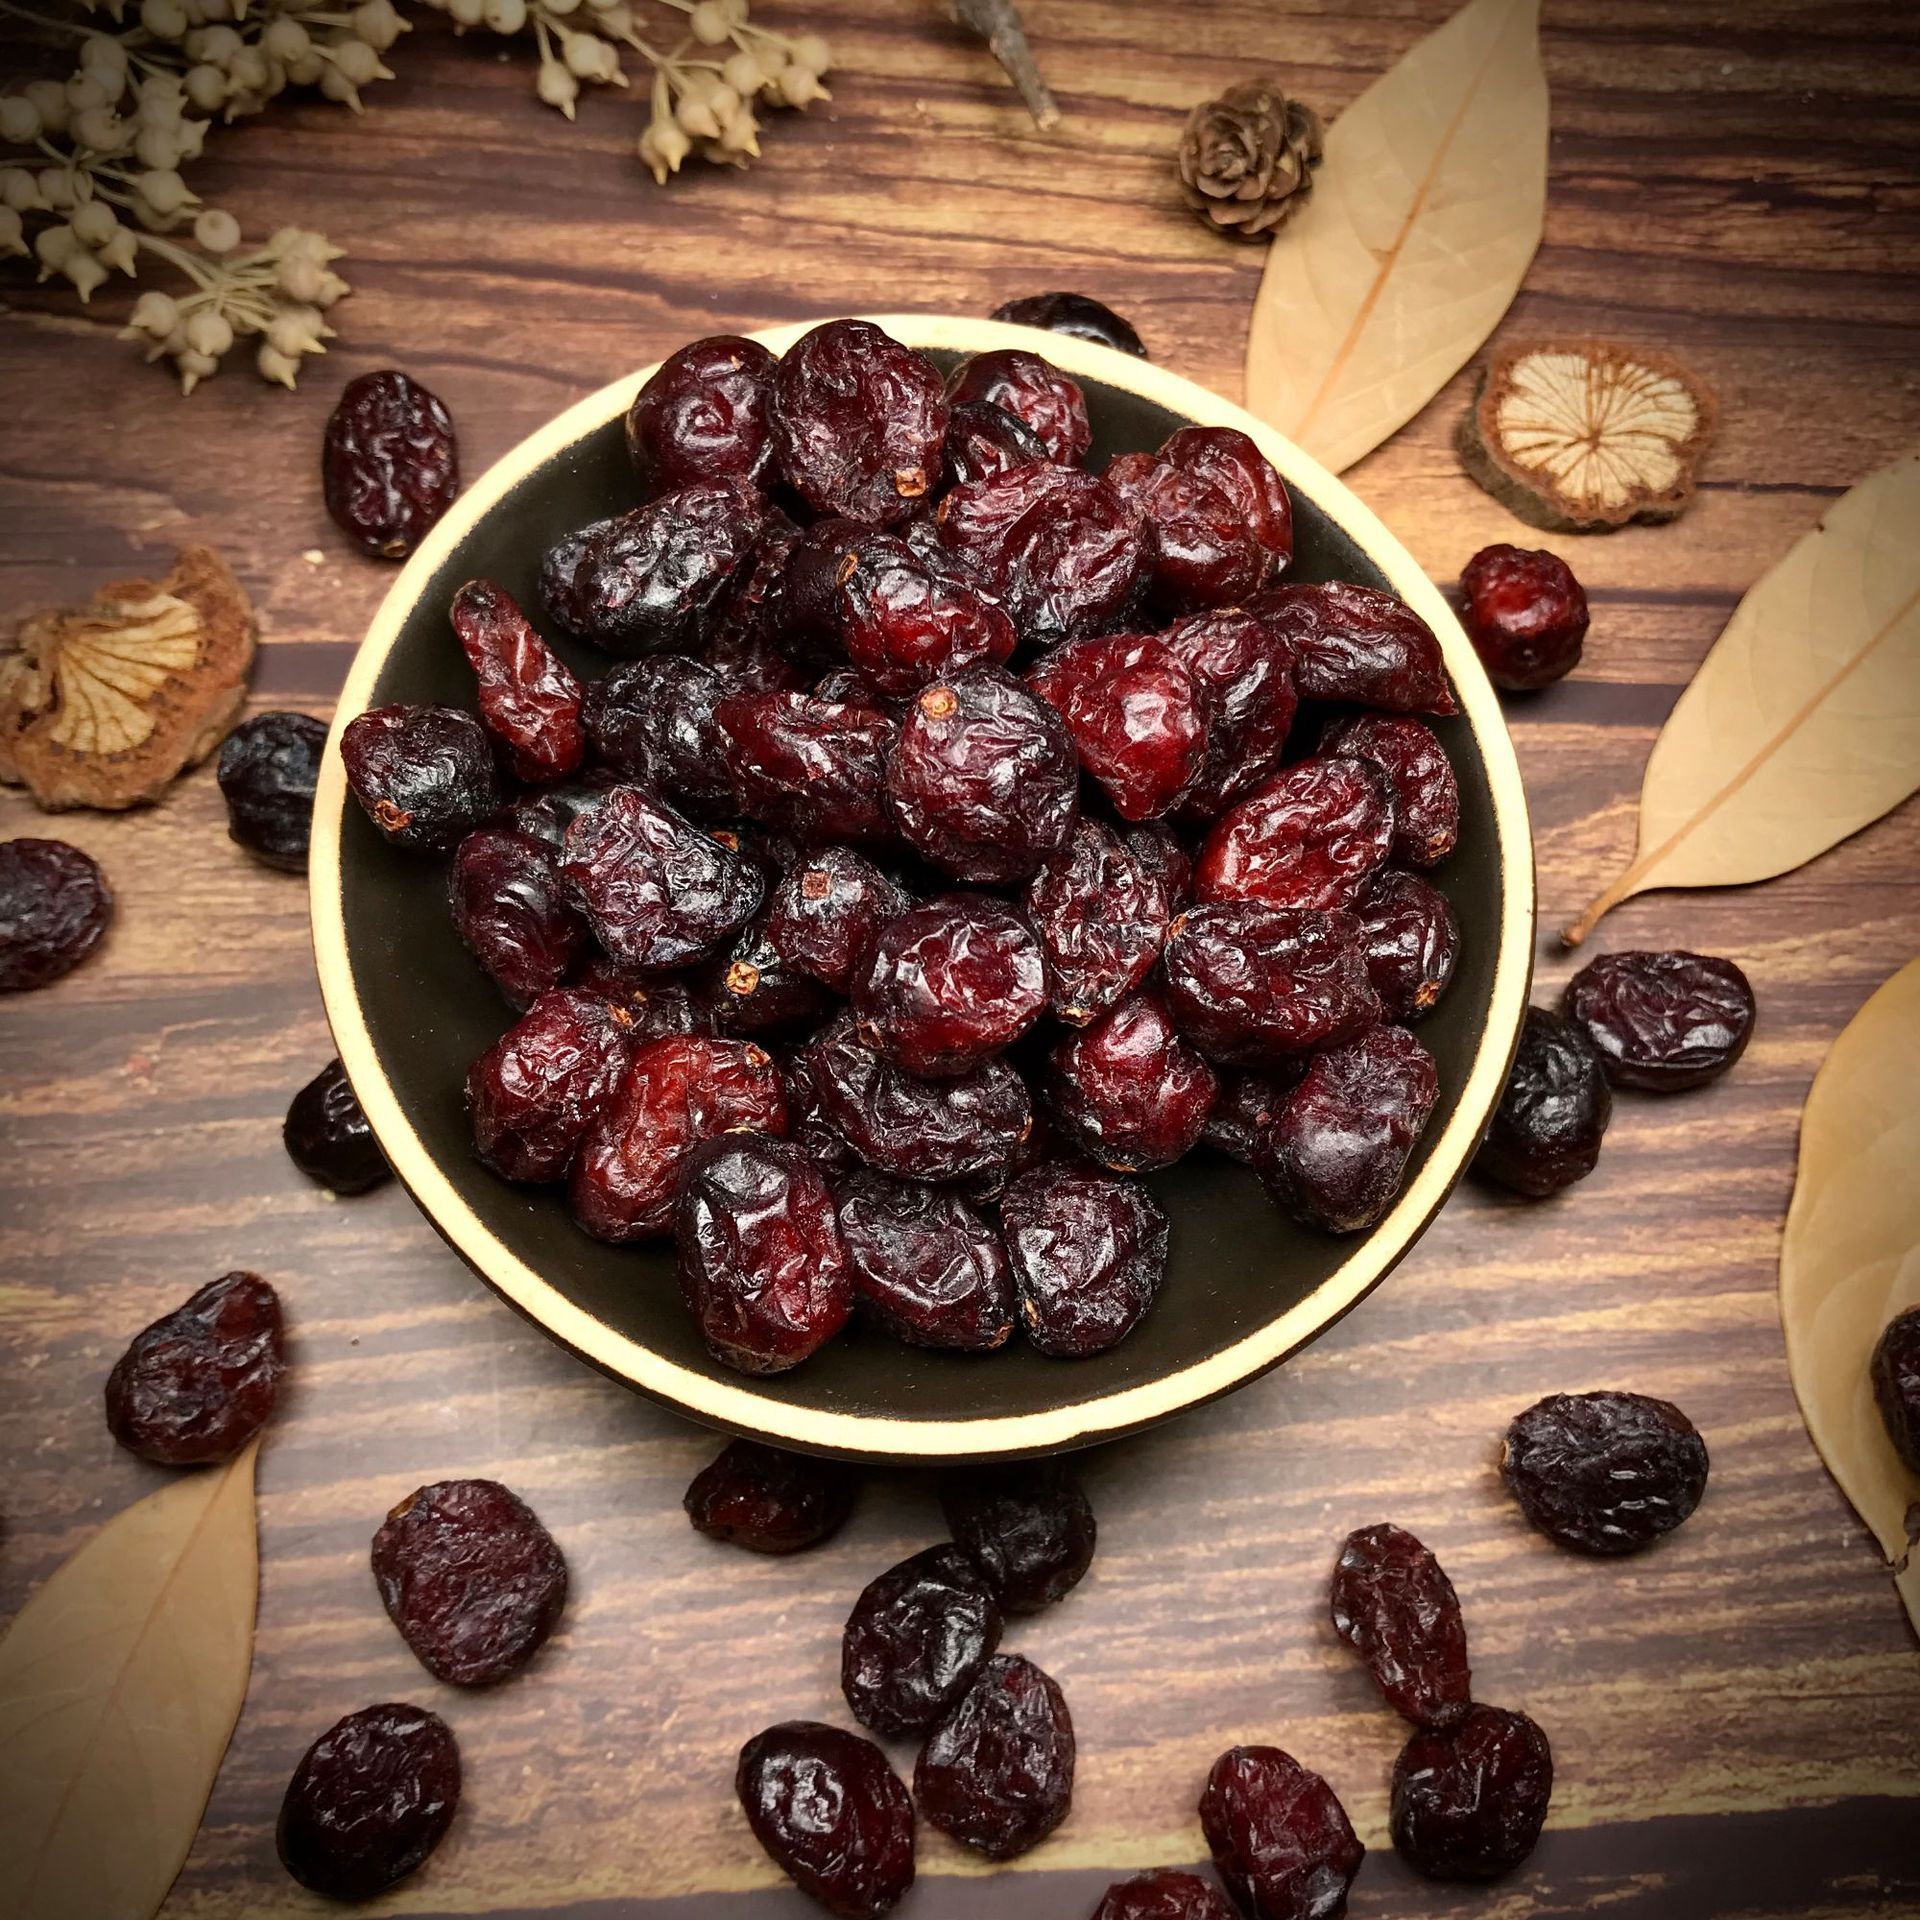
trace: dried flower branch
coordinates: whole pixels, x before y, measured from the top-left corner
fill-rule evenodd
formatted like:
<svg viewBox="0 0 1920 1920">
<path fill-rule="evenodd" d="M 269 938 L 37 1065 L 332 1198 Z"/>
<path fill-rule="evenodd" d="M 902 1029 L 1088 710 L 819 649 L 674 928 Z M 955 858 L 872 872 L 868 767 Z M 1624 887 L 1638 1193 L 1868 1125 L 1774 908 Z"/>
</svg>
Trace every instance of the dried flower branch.
<svg viewBox="0 0 1920 1920">
<path fill-rule="evenodd" d="M 950 0 L 950 12 L 957 23 L 985 40 L 991 52 L 1013 82 L 1039 129 L 1051 129 L 1061 118 L 1060 111 L 1036 64 L 1018 10 L 1011 0 Z"/>
</svg>

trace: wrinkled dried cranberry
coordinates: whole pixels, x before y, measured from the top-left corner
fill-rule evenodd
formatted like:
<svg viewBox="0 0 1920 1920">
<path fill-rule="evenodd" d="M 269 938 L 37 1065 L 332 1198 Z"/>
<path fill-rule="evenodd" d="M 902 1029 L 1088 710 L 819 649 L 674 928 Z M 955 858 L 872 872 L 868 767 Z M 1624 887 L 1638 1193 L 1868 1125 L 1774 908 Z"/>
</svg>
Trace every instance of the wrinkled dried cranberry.
<svg viewBox="0 0 1920 1920">
<path fill-rule="evenodd" d="M 410 1649 L 433 1676 L 450 1685 L 479 1686 L 497 1683 L 522 1669 L 550 1636 L 564 1608 L 568 1585 L 565 1556 L 534 1512 L 507 1487 L 489 1479 L 461 1479 L 422 1486 L 391 1510 L 373 1538 L 370 1563 L 384 1606 Z"/>
<path fill-rule="evenodd" d="M 1171 912 L 1176 911 L 1191 901 L 1192 861 L 1176 832 L 1164 821 L 1137 823 L 1126 828 L 1120 837 L 1130 856 L 1142 870 L 1159 881 L 1165 891 Z"/>
<path fill-rule="evenodd" d="M 306 871 L 315 790 L 328 729 L 325 723 L 302 712 L 270 711 L 254 715 L 237 725 L 222 744 L 217 769 L 218 783 L 227 808 L 229 837 L 268 866 L 295 872 Z"/>
<path fill-rule="evenodd" d="M 776 359 L 762 344 L 740 337 L 724 335 L 693 341 L 666 358 L 637 394 L 625 417 L 626 445 L 636 474 L 650 490 L 661 491 L 703 481 L 730 479 L 760 485 L 772 458 L 770 434 L 771 388 Z"/>
<path fill-rule="evenodd" d="M 704 661 L 721 676 L 727 691 L 760 692 L 798 689 L 805 677 L 796 662 L 771 638 L 747 625 L 723 625 L 720 632 L 704 646 Z"/>
<path fill-rule="evenodd" d="M 804 694 L 780 691 L 731 695 L 720 702 L 715 715 L 741 805 L 753 818 L 808 840 L 880 840 L 890 837 L 884 797 L 887 757 L 897 732 L 892 720 L 881 710 L 821 701 Z"/>
<path fill-rule="evenodd" d="M 1210 482 L 1145 453 L 1116 457 L 1105 472 L 1106 482 L 1143 523 L 1147 550 L 1147 597 L 1167 614 L 1234 605 L 1260 588 L 1273 562 L 1237 504 Z"/>
<path fill-rule="evenodd" d="M 1392 793 L 1394 820 L 1392 857 L 1413 866 L 1430 867 L 1445 858 L 1458 842 L 1460 799 L 1456 777 L 1443 747 L 1430 727 L 1410 716 L 1370 713 L 1338 719 L 1321 735 L 1321 754 L 1366 759 L 1384 773 Z"/>
<path fill-rule="evenodd" d="M 1290 657 L 1295 684 L 1304 698 L 1348 702 L 1391 711 L 1447 715 L 1458 711 L 1436 635 L 1421 617 L 1393 595 L 1351 582 L 1288 583 L 1257 596 L 1247 609 L 1263 620 Z"/>
<path fill-rule="evenodd" d="M 1276 573 L 1290 562 L 1293 550 L 1292 502 L 1282 478 L 1249 436 L 1233 428 L 1191 426 L 1177 430 L 1161 445 L 1159 460 L 1210 485 L 1227 497 L 1268 556 Z"/>
<path fill-rule="evenodd" d="M 1666 1401 L 1630 1392 L 1602 1392 L 1550 1395 L 1516 1417 L 1507 1430 L 1501 1467 L 1506 1484 L 1531 1524 L 1563 1546 L 1595 1555 L 1618 1555 L 1644 1549 L 1688 1519 L 1704 1494 L 1709 1468 L 1706 1443 L 1680 1409 Z"/>
<path fill-rule="evenodd" d="M 908 714 L 887 765 L 887 790 L 895 822 L 917 851 L 961 880 L 1005 885 L 1025 879 L 1067 838 L 1077 809 L 1077 765 L 1070 737 L 1055 710 L 1005 673 L 984 667 L 923 689 Z"/>
<path fill-rule="evenodd" d="M 845 1731 L 822 1723 L 792 1722 L 769 1728 L 742 1747 L 735 1789 L 754 1835 L 776 1864 L 808 1895 L 841 1920 L 872 1920 L 895 1909 L 914 1880 L 914 1814 L 909 1795 L 877 1745 Z"/>
<path fill-rule="evenodd" d="M 101 870 L 89 856 L 64 841 L 37 838 L 18 838 L 0 843 L 0 993 L 25 991 L 45 986 L 76 967 L 97 945 L 111 919 L 114 899 Z"/>
<path fill-rule="evenodd" d="M 459 842 L 449 875 L 449 899 L 454 929 L 511 1006 L 521 1009 L 566 978 L 588 941 L 587 928 L 562 881 L 554 851 L 538 839 L 508 827 L 483 827 Z"/>
<path fill-rule="evenodd" d="M 1534 1851 L 1548 1811 L 1554 1775 L 1546 1734 L 1526 1714 L 1475 1704 L 1454 1724 L 1415 1732 L 1394 1764 L 1389 1828 L 1396 1849 L 1408 1864 L 1427 1878 L 1446 1881 L 1490 1881 L 1514 1869 Z"/>
<path fill-rule="evenodd" d="M 1110 635 L 1072 641 L 1048 653 L 1027 675 L 1028 684 L 1060 713 L 1084 770 L 1098 781 L 1121 819 L 1135 822 L 1165 814 L 1182 798 L 1202 766 L 1207 747 L 1207 724 L 1200 693 L 1186 668 L 1152 635 Z"/>
<path fill-rule="evenodd" d="M 1567 564 L 1551 552 L 1497 544 L 1482 549 L 1469 560 L 1460 577 L 1462 622 L 1494 685 L 1508 691 L 1535 691 L 1566 676 L 1579 662 L 1590 619 L 1585 593 Z"/>
<path fill-rule="evenodd" d="M 993 1351 L 1006 1343 L 1014 1326 L 1014 1288 L 1006 1251 L 994 1226 L 953 1189 L 897 1180 L 865 1169 L 845 1175 L 837 1186 L 839 1220 L 858 1307 L 896 1337 L 912 1345 L 976 1352 Z"/>
<path fill-rule="evenodd" d="M 1081 817 L 1065 845 L 1048 857 L 1027 887 L 1024 905 L 1046 956 L 1053 1014 L 1070 1025 L 1085 1026 L 1145 979 L 1160 954 L 1171 913 L 1166 882 L 1143 855 L 1143 843 L 1122 836 L 1104 822 Z"/>
<path fill-rule="evenodd" d="M 864 1166 L 848 1140 L 824 1114 L 816 1091 L 815 1070 L 805 1049 L 783 1053 L 779 1062 L 785 1091 L 788 1116 L 787 1134 L 816 1165 L 835 1175 L 851 1172 Z"/>
<path fill-rule="evenodd" d="M 435 1713 L 409 1705 L 386 1702 L 349 1714 L 320 1736 L 304 1754 L 287 1787 L 278 1818 L 275 1844 L 284 1867 L 301 1885 L 328 1898 L 344 1901 L 369 1900 L 416 1870 L 436 1848 L 454 1818 L 461 1790 L 460 1760 L 453 1733 Z"/>
<path fill-rule="evenodd" d="M 705 1034 L 713 1032 L 712 1009 L 678 982 L 596 955 L 583 967 L 573 984 L 599 995 L 626 1016 L 634 1045 L 671 1035 Z"/>
<path fill-rule="evenodd" d="M 1119 1172 L 1145 1172 L 1177 1162 L 1198 1142 L 1218 1090 L 1215 1075 L 1202 1056 L 1179 1035 L 1159 995 L 1141 991 L 1118 1003 L 1085 1029 L 1060 1041 L 1050 1054 L 1044 1085 L 1049 1107 L 1069 1140 L 1092 1158 Z"/>
<path fill-rule="evenodd" d="M 835 1009 L 837 1002 L 820 983 L 787 963 L 767 938 L 763 912 L 738 935 L 734 942 L 701 971 L 697 984 L 717 1031 L 751 1037 L 794 1036 L 810 1033 Z"/>
<path fill-rule="evenodd" d="M 1035 1348 L 1052 1357 L 1077 1358 L 1108 1350 L 1130 1333 L 1151 1307 L 1165 1277 L 1170 1229 L 1165 1213 L 1142 1186 L 1099 1170 L 1062 1161 L 1036 1167 L 1011 1183 L 1001 1200 L 1003 1229 L 1014 1270 L 1022 1325 Z"/>
<path fill-rule="evenodd" d="M 1912 1308 L 1894 1317 L 1883 1330 L 1871 1354 L 1869 1370 L 1877 1405 L 1888 1436 L 1906 1466 L 1920 1474 L 1920 1308 Z"/>
<path fill-rule="evenodd" d="M 1217 1887 L 1193 1873 L 1163 1868 L 1134 1876 L 1109 1888 L 1091 1920 L 1237 1920 L 1233 1909 Z"/>
<path fill-rule="evenodd" d="M 1005 1614 L 1029 1616 L 1057 1603 L 1079 1583 L 1092 1564 L 1097 1540 L 1095 1517 L 1076 1476 L 1062 1460 L 1043 1460 L 971 1469 L 944 1477 L 939 1485 L 942 1508 L 956 1542 L 968 1551 L 993 1585 Z"/>
<path fill-rule="evenodd" d="M 445 852 L 500 808 L 501 798 L 492 751 L 484 730 L 471 713 L 447 707 L 391 705 L 369 710 L 351 721 L 342 735 L 341 753 L 350 789 L 378 830 L 392 844 L 410 849 Z"/>
<path fill-rule="evenodd" d="M 1366 1853 L 1328 1783 L 1277 1747 L 1241 1746 L 1227 1750 L 1212 1767 L 1200 1804 L 1201 1824 L 1217 1871 L 1248 1920 L 1334 1920 L 1345 1911 L 1347 1894 Z"/>
<path fill-rule="evenodd" d="M 831 617 L 852 665 L 883 695 L 905 699 L 931 680 L 981 665 L 1002 665 L 1011 655 L 1017 642 L 1013 623 L 986 591 L 934 574 L 899 535 L 866 529 L 839 555 Z"/>
<path fill-rule="evenodd" d="M 707 663 L 682 654 L 661 654 L 618 664 L 600 681 L 588 686 L 584 699 L 584 722 L 595 753 L 619 774 L 674 805 L 697 813 L 730 810 L 734 800 L 726 765 L 726 745 L 714 721 L 715 708 L 732 686 Z"/>
<path fill-rule="evenodd" d="M 1048 459 L 1070 467 L 1083 462 L 1092 441 L 1084 394 L 1079 385 L 1038 354 L 1015 348 L 990 350 L 972 355 L 957 364 L 947 379 L 947 398 L 954 408 L 979 403 L 995 404 L 1018 419 L 1040 439 Z"/>
<path fill-rule="evenodd" d="M 1049 459 L 1048 450 L 1037 433 L 1005 408 L 984 402 L 957 404 L 951 410 L 945 441 L 944 470 L 948 486 L 963 485 L 1000 474 L 1014 467 Z"/>
<path fill-rule="evenodd" d="M 365 552 L 392 560 L 408 556 L 451 504 L 459 489 L 457 442 L 449 412 L 435 395 L 403 372 L 382 369 L 349 381 L 326 424 L 322 456 L 323 493 L 328 514 Z"/>
<path fill-rule="evenodd" d="M 1255 1140 L 1254 1166 L 1283 1208 L 1303 1222 L 1333 1232 L 1356 1232 L 1372 1225 L 1384 1215 L 1403 1185 L 1407 1163 L 1427 1124 L 1438 1092 L 1437 1071 L 1425 1048 L 1403 1027 L 1380 1026 L 1316 1055 L 1300 1083 L 1288 1093 L 1269 1129 Z"/>
<path fill-rule="evenodd" d="M 255 1273 L 232 1272 L 198 1289 L 181 1305 L 137 1334 L 110 1373 L 105 1390 L 106 1420 L 116 1442 L 161 1466 L 186 1466 L 222 1462 L 235 1456 L 264 1426 L 273 1411 L 284 1366 L 283 1326 L 279 1300 L 272 1286 Z"/>
<path fill-rule="evenodd" d="M 481 1162 L 505 1179 L 539 1184 L 565 1178 L 587 1130 L 607 1107 L 621 1081 L 634 1044 L 634 1021 L 597 992 L 565 987 L 541 996 L 495 1045 L 477 1059 L 468 1073 L 465 1092 L 475 1151 Z"/>
<path fill-rule="evenodd" d="M 870 955 L 881 928 L 913 904 L 907 891 L 858 852 L 830 845 L 817 850 L 789 869 L 772 893 L 765 916 L 766 937 L 785 961 L 839 993 L 848 993 Z"/>
<path fill-rule="evenodd" d="M 482 721 L 503 747 L 509 770 L 520 780 L 535 784 L 565 777 L 578 769 L 585 753 L 581 684 L 533 628 L 513 598 L 493 581 L 469 580 L 453 597 L 450 614 L 455 633 L 478 682 L 478 703 Z"/>
<path fill-rule="evenodd" d="M 841 1685 L 855 1719 L 885 1738 L 926 1730 L 948 1713 L 998 1647 L 1003 1625 L 997 1597 L 972 1559 L 957 1546 L 945 1544 L 917 1553 L 876 1578 L 861 1593 L 846 1622 L 842 1644 Z"/>
<path fill-rule="evenodd" d="M 1147 352 L 1135 328 L 1114 310 L 1092 297 L 1069 291 L 1056 291 L 1009 300 L 994 310 L 991 319 L 1038 328 L 1089 341 L 1144 358 Z"/>
<path fill-rule="evenodd" d="M 1703 1084 L 1728 1070 L 1744 1051 L 1752 1032 L 1757 1005 L 1746 974 L 1731 961 L 1681 950 L 1620 952 L 1596 958 L 1574 976 L 1565 990 L 1565 1011 L 1592 1045 L 1611 1084 L 1653 1091 L 1674 1091 Z"/>
<path fill-rule="evenodd" d="M 1184 666 L 1205 699 L 1208 720 L 1207 749 L 1200 769 L 1181 801 L 1182 819 L 1212 820 L 1232 801 L 1277 772 L 1299 701 L 1285 651 L 1261 622 L 1241 608 L 1225 608 L 1195 614 L 1174 623 L 1159 636 L 1170 653 Z"/>
<path fill-rule="evenodd" d="M 1269 1130 L 1293 1082 L 1270 1075 L 1227 1071 L 1219 1076 L 1219 1091 L 1201 1135 L 1201 1142 L 1248 1166 L 1254 1163 L 1256 1141 Z M 1309 1062 L 1306 1056 L 1297 1057 L 1301 1073 Z"/>
<path fill-rule="evenodd" d="M 792 1143 L 759 1135 L 738 1134 L 705 1141 L 686 1156 L 675 1215 L 680 1285 L 688 1306 L 713 1356 L 747 1374 L 766 1375 L 786 1371 L 809 1357 L 843 1328 L 852 1309 L 851 1283 L 831 1189 L 819 1170 Z"/>
<path fill-rule="evenodd" d="M 506 812 L 504 824 L 531 836 L 558 853 L 563 848 L 566 830 L 578 816 L 596 808 L 613 788 L 621 783 L 617 775 L 606 767 L 590 767 L 573 779 L 558 782 L 521 795 Z"/>
<path fill-rule="evenodd" d="M 1446 897 L 1420 876 L 1397 869 L 1383 869 L 1372 875 L 1351 909 L 1361 928 L 1368 976 L 1389 1020 L 1417 1020 L 1434 1006 L 1449 984 L 1457 961 L 1460 937 L 1458 922 Z"/>
<path fill-rule="evenodd" d="M 294 1095 L 283 1122 L 283 1142 L 290 1159 L 304 1173 L 340 1196 L 364 1193 L 390 1178 L 390 1169 L 340 1062 L 336 1057 Z"/>
<path fill-rule="evenodd" d="M 1486 1136 L 1472 1163 L 1475 1172 L 1525 1196 L 1542 1199 L 1592 1173 L 1612 1113 L 1611 1096 L 1600 1057 L 1581 1029 L 1558 1013 L 1532 1006 L 1527 1011 L 1508 1079 Z"/>
<path fill-rule="evenodd" d="M 760 1553 L 789 1554 L 820 1544 L 837 1532 L 852 1509 L 855 1485 L 852 1475 L 838 1464 L 747 1440 L 731 1441 L 692 1481 L 682 1503 L 695 1530 L 709 1537 Z"/>
<path fill-rule="evenodd" d="M 1464 1622 L 1455 1589 L 1434 1555 L 1413 1535 L 1392 1524 L 1377 1524 L 1349 1533 L 1337 1561 L 1331 1586 L 1331 1616 L 1336 1633 L 1363 1658 L 1387 1702 L 1408 1718 L 1424 1726 L 1445 1725 L 1462 1717 L 1471 1702 L 1471 1678 Z"/>
<path fill-rule="evenodd" d="M 915 1767 L 914 1792 L 923 1815 L 943 1832 L 993 1859 L 1010 1859 L 1031 1849 L 1059 1825 L 1070 1810 L 1076 1757 L 1074 1730 L 1063 1693 L 1049 1675 L 1019 1655 L 994 1655 L 924 1745 Z"/>
<path fill-rule="evenodd" d="M 1233 806 L 1216 821 L 1200 851 L 1195 871 L 1195 891 L 1200 900 L 1257 899 L 1275 906 L 1328 910 L 1351 905 L 1369 875 L 1388 858 L 1395 818 L 1385 778 L 1371 762 L 1322 756 L 1302 761 L 1280 773 Z"/>
</svg>

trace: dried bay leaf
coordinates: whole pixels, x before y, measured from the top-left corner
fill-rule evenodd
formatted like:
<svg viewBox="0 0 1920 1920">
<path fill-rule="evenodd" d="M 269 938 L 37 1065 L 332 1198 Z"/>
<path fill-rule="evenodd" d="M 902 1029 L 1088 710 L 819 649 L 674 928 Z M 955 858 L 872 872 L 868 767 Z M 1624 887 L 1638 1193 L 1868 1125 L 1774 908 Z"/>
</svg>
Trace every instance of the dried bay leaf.
<svg viewBox="0 0 1920 1920">
<path fill-rule="evenodd" d="M 8 1920 L 146 1920 L 159 1908 L 188 1853 L 246 1693 L 258 1590 L 254 1497 L 255 1443 L 223 1468 L 183 1474 L 111 1520 L 54 1573 L 18 1614 L 0 1641 L 0 1915 Z"/>
<path fill-rule="evenodd" d="M 1812 1440 L 1840 1487 L 1898 1570 L 1896 1583 L 1915 1627 L 1920 1629 L 1920 1555 L 1907 1567 L 1907 1511 L 1920 1497 L 1920 1482 L 1895 1452 L 1878 1413 L 1867 1371 L 1872 1350 L 1888 1321 L 1920 1300 L 1920 1108 L 1920 960 L 1915 960 L 1878 990 L 1841 1034 L 1816 1075 L 1803 1113 L 1798 1167 L 1780 1257 L 1780 1302 L 1791 1378 Z"/>
<path fill-rule="evenodd" d="M 1650 756 L 1641 793 L 1638 850 L 1632 864 L 1561 936 L 1576 946 L 1611 907 L 1649 888 L 1736 885 L 1770 878 L 1796 868 L 1878 818 L 1920 788 L 1920 456 L 1920 449 L 1852 489 L 1748 592 L 1671 713 Z"/>
<path fill-rule="evenodd" d="M 1541 238 L 1546 186 L 1548 97 L 1538 49 L 1538 0 L 1473 0 L 1365 91 L 1332 125 L 1311 197 L 1272 247 L 1253 311 L 1246 362 L 1246 406 L 1338 473 L 1403 426 L 1466 364 L 1507 311 Z"/>
</svg>

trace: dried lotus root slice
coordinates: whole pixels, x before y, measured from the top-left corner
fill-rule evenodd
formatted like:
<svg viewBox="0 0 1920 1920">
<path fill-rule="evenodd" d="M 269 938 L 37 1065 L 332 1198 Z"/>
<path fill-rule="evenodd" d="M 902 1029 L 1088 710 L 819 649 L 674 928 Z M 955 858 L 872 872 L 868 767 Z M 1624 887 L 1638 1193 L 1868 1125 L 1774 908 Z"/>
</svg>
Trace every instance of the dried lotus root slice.
<svg viewBox="0 0 1920 1920">
<path fill-rule="evenodd" d="M 1476 399 L 1461 423 L 1457 448 L 1468 473 L 1525 522 L 1557 531 L 1609 531 L 1635 520 L 1666 521 L 1682 512 L 1694 494 L 1696 468 L 1716 426 L 1717 408 L 1712 390 L 1686 367 L 1657 351 L 1593 339 L 1520 342 L 1498 351 L 1486 367 Z"/>
<path fill-rule="evenodd" d="M 205 758 L 217 746 L 242 708 L 255 644 L 255 618 L 246 596 L 220 556 L 206 547 L 182 549 L 164 579 L 115 582 L 82 606 L 42 610 L 26 617 L 12 637 L 0 642 L 0 781 L 25 785 L 42 808 L 52 811 L 81 807 L 121 810 L 157 798 L 181 771 Z"/>
</svg>

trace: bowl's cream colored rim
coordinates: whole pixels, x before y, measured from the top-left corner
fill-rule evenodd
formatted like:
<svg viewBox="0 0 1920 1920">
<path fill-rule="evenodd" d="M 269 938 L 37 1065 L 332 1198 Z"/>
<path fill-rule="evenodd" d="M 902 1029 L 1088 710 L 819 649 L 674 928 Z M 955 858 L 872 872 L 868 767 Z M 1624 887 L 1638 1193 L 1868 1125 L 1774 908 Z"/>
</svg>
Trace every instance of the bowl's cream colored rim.
<svg viewBox="0 0 1920 1920">
<path fill-rule="evenodd" d="M 1314 460 L 1237 406 L 1149 362 L 1076 338 L 972 318 L 906 314 L 871 316 L 891 334 L 914 347 L 968 352 L 1038 344 L 1064 370 L 1128 391 L 1192 422 L 1237 428 L 1252 436 L 1294 491 L 1310 499 L 1351 537 L 1438 634 L 1466 718 L 1482 752 L 1493 802 L 1503 899 L 1487 1028 L 1455 1110 L 1421 1170 L 1383 1220 L 1310 1295 L 1233 1346 L 1165 1377 L 1032 1413 L 924 1421 L 817 1410 L 782 1400 L 777 1380 L 736 1386 L 673 1363 L 583 1310 L 510 1251 L 469 1206 L 428 1153 L 388 1081 L 362 1015 L 349 967 L 341 874 L 341 828 L 348 796 L 337 746 L 341 729 L 368 706 L 377 678 L 415 600 L 457 543 L 529 473 L 623 412 L 653 368 L 624 377 L 576 403 L 508 452 L 468 488 L 410 558 L 377 612 L 341 691 L 316 796 L 311 852 L 311 910 L 318 974 L 326 1011 L 348 1075 L 395 1172 L 441 1234 L 510 1303 L 564 1344 L 608 1373 L 694 1417 L 806 1449 L 890 1458 L 995 1457 L 1061 1449 L 1137 1429 L 1226 1392 L 1270 1368 L 1348 1312 L 1410 1248 L 1462 1173 L 1504 1083 L 1529 991 L 1534 889 L 1530 828 L 1518 766 L 1495 694 L 1446 601 L 1372 511 Z M 751 336 L 779 354 L 808 330 L 809 322 L 766 329 Z M 1063 1362 L 1059 1384 L 1071 1391 L 1074 1370 Z"/>
</svg>

